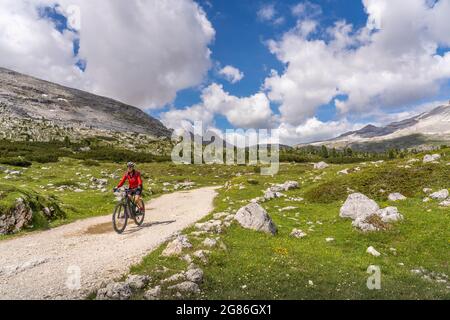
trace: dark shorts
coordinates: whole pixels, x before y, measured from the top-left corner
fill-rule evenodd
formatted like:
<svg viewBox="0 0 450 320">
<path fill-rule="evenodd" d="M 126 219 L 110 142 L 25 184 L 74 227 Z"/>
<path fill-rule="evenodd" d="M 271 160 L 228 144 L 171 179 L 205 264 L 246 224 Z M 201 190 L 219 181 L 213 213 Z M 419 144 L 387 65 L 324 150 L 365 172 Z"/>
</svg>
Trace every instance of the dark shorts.
<svg viewBox="0 0 450 320">
<path fill-rule="evenodd" d="M 140 196 L 142 194 L 142 190 L 140 189 L 134 189 L 131 194 L 134 195 Z"/>
</svg>

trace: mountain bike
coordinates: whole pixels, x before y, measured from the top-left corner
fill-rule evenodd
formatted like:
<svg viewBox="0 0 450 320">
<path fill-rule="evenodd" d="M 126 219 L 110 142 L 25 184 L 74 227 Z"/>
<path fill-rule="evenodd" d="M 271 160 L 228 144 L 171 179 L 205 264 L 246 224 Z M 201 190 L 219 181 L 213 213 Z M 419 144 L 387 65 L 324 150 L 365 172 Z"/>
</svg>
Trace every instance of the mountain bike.
<svg viewBox="0 0 450 320">
<path fill-rule="evenodd" d="M 122 193 L 121 198 L 119 202 L 116 206 L 112 217 L 113 227 L 115 231 L 119 234 L 123 233 L 126 228 L 127 224 L 129 218 L 132 218 L 136 224 L 136 225 L 141 226 L 143 223 L 145 216 L 145 208 L 144 212 L 140 212 L 137 205 L 134 200 L 133 195 L 135 189 L 130 189 L 126 188 Z"/>
</svg>

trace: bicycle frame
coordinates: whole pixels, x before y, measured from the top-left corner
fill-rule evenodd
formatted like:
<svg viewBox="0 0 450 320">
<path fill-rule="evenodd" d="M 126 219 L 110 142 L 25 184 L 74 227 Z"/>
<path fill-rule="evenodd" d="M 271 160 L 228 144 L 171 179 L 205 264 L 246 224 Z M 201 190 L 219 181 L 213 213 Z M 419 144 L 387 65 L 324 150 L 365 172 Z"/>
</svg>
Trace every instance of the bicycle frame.
<svg viewBox="0 0 450 320">
<path fill-rule="evenodd" d="M 133 198 L 132 191 L 131 189 L 125 189 L 121 202 L 123 203 L 126 210 L 125 209 L 125 213 L 128 215 L 129 214 L 131 218 L 135 217 L 136 215 L 136 208 L 138 207 L 136 203 Z"/>
</svg>

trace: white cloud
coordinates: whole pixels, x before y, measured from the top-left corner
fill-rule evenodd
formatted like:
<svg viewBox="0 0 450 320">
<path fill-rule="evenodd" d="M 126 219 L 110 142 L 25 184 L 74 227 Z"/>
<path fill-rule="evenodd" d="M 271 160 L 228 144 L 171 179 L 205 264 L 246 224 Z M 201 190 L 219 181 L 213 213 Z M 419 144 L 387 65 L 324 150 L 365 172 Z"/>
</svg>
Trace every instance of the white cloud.
<svg viewBox="0 0 450 320">
<path fill-rule="evenodd" d="M 44 78 L 52 81 L 56 81 L 68 84 L 73 83 L 79 85 L 81 74 L 80 70 L 75 66 L 76 60 L 73 56 L 73 41 L 76 35 L 71 32 L 65 32 L 62 34 L 55 29 L 53 23 L 47 20 L 40 18 L 36 7 L 44 2 L 40 1 L 35 1 L 32 6 L 29 1 L 5 0 L 0 1 L 0 65 L 7 68 L 10 68 Z"/>
<path fill-rule="evenodd" d="M 277 13 L 274 4 L 266 4 L 261 6 L 257 13 L 258 18 L 262 20 L 263 21 L 269 21 L 273 20 Z"/>
<path fill-rule="evenodd" d="M 257 12 L 257 16 L 260 21 L 273 23 L 271 24 L 276 25 L 280 25 L 284 23 L 285 22 L 285 18 L 279 15 L 277 9 L 276 9 L 274 4 L 265 4 L 261 6 Z"/>
<path fill-rule="evenodd" d="M 200 85 L 211 65 L 209 45 L 214 39 L 215 31 L 201 8 L 192 0 L 140 1 L 75 0 L 1 0 L 0 5 L 0 65 L 49 80 L 87 90 L 145 108 L 159 107 L 173 101 L 178 90 Z M 77 35 L 72 32 L 67 31 L 62 35 L 54 29 L 51 22 L 38 16 L 37 7 L 41 5 L 52 5 L 58 3 L 63 9 L 70 5 L 78 5 L 81 13 L 80 46 L 79 57 L 73 57 L 72 41 Z M 87 60 L 87 68 L 84 74 L 74 65 L 79 58 Z"/>
<path fill-rule="evenodd" d="M 283 35 L 279 41 L 269 41 L 269 49 L 287 66 L 283 74 L 273 73 L 265 81 L 265 88 L 270 99 L 280 104 L 281 121 L 297 127 L 315 115 L 318 107 L 336 100 L 336 105 L 342 116 L 350 113 L 354 116 L 361 115 L 376 109 L 394 111 L 399 107 L 412 104 L 421 99 L 429 99 L 438 93 L 443 82 L 450 79 L 450 52 L 442 56 L 436 54 L 439 45 L 448 46 L 450 42 L 450 26 L 444 17 L 450 16 L 450 1 L 439 1 L 433 7 L 429 7 L 426 0 L 363 0 L 368 15 L 367 26 L 357 30 L 343 21 L 338 21 L 334 27 L 326 29 L 322 39 L 317 37 L 319 24 L 309 18 L 300 19 L 296 27 Z M 348 99 L 339 99 L 338 95 L 348 96 Z"/>
<path fill-rule="evenodd" d="M 238 82 L 244 78 L 244 73 L 242 72 L 238 69 L 232 66 L 228 65 L 226 66 L 220 70 L 219 69 L 219 74 L 223 76 L 225 79 L 233 84 L 237 83 Z"/>
<path fill-rule="evenodd" d="M 291 145 L 302 143 L 307 143 L 326 140 L 329 139 L 334 138 L 346 132 L 359 129 L 365 125 L 352 123 L 345 119 L 338 121 L 331 121 L 323 122 L 314 117 L 312 117 L 299 126 L 294 126 L 287 123 L 281 123 L 279 127 L 280 137 L 281 143 Z"/>
<path fill-rule="evenodd" d="M 270 101 L 264 93 L 257 93 L 251 96 L 241 98 L 231 95 L 223 90 L 221 85 L 213 83 L 202 91 L 202 103 L 180 110 L 170 110 L 162 115 L 161 119 L 164 124 L 172 128 L 178 128 L 181 121 L 187 121 L 192 123 L 195 121 L 203 121 L 205 125 L 213 125 L 214 115 L 223 115 L 234 126 L 238 128 L 269 128 L 273 126 L 273 117 L 270 105 Z"/>
<path fill-rule="evenodd" d="M 297 17 L 301 17 L 303 18 L 308 17 L 310 18 L 315 17 L 321 14 L 322 10 L 320 6 L 316 4 L 312 3 L 308 1 L 304 1 L 304 2 L 299 3 L 296 5 L 292 6 L 291 11 L 292 14 Z"/>
</svg>

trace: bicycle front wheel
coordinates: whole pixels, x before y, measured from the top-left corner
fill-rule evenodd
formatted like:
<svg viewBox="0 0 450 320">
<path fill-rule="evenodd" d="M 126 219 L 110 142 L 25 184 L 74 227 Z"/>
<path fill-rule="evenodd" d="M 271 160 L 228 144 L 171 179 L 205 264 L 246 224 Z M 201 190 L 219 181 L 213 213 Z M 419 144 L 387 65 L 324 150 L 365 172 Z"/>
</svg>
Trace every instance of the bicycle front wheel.
<svg viewBox="0 0 450 320">
<path fill-rule="evenodd" d="M 113 225 L 114 230 L 119 234 L 123 233 L 126 228 L 128 219 L 128 215 L 126 211 L 126 208 L 124 204 L 120 203 L 116 207 L 114 211 L 112 219 Z"/>
</svg>

